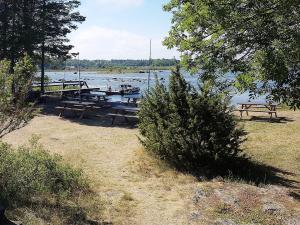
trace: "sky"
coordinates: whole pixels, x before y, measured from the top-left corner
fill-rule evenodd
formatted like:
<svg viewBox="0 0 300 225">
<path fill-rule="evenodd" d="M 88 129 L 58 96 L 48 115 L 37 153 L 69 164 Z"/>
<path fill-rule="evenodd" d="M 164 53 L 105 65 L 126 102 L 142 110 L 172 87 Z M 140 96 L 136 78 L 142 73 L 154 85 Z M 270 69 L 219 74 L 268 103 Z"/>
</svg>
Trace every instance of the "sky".
<svg viewBox="0 0 300 225">
<path fill-rule="evenodd" d="M 81 5 L 79 10 L 82 15 L 86 16 L 86 20 L 83 24 L 79 24 L 79 28 L 70 35 L 71 44 L 75 46 L 73 52 L 80 52 L 80 59 L 149 59 L 149 52 L 150 38 L 152 41 L 152 58 L 168 58 L 179 57 L 178 52 L 174 49 L 169 51 L 162 43 L 163 39 L 166 37 L 171 26 L 171 14 L 163 11 L 162 7 L 169 0 L 81 0 Z"/>
</svg>

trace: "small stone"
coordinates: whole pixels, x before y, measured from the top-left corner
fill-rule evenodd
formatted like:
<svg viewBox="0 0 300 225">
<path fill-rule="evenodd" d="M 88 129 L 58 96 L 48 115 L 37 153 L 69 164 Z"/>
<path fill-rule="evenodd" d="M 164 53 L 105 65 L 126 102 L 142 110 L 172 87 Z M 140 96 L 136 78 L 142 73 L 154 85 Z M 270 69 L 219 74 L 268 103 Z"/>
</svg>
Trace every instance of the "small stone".
<svg viewBox="0 0 300 225">
<path fill-rule="evenodd" d="M 285 225 L 300 225 L 300 217 L 293 217 L 295 218 L 291 218 L 286 221 L 285 220 Z"/>
<path fill-rule="evenodd" d="M 193 199 L 194 204 L 197 204 L 202 198 L 206 197 L 206 193 L 201 189 L 199 187 L 196 191 L 194 196 Z"/>
<path fill-rule="evenodd" d="M 233 221 L 229 219 L 220 219 L 216 221 L 215 225 L 239 225 L 237 224 Z"/>
<path fill-rule="evenodd" d="M 193 221 L 197 221 L 201 219 L 202 218 L 202 214 L 199 212 L 193 212 L 190 217 L 191 220 Z"/>
<path fill-rule="evenodd" d="M 285 210 L 285 208 L 281 205 L 277 203 L 273 202 L 265 202 L 265 204 L 264 204 L 262 209 L 264 213 L 273 214 L 280 214 L 284 212 Z"/>
<path fill-rule="evenodd" d="M 215 189 L 215 195 L 220 199 L 226 204 L 232 206 L 237 206 L 239 202 L 239 200 L 235 195 L 235 194 L 230 192 L 226 190 L 221 189 L 217 189 L 216 191 Z"/>
</svg>

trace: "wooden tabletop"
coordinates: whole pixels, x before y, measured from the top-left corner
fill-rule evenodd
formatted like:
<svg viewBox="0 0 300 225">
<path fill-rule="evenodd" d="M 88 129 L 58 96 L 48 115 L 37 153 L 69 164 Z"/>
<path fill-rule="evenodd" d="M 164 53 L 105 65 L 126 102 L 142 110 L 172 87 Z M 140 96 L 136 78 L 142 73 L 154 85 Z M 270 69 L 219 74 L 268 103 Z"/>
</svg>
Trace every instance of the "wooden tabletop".
<svg viewBox="0 0 300 225">
<path fill-rule="evenodd" d="M 119 106 L 112 107 L 112 109 L 117 110 L 128 111 L 137 112 L 141 109 L 137 107 L 123 106 L 121 105 Z"/>
<path fill-rule="evenodd" d="M 264 102 L 266 103 L 260 102 L 242 102 L 237 104 L 242 105 L 257 105 L 272 106 L 276 106 L 279 104 L 275 103 L 270 103 Z"/>
<path fill-rule="evenodd" d="M 82 93 L 81 96 L 87 96 L 90 97 L 88 96 L 95 97 L 106 97 L 107 95 L 105 93 L 101 92 L 92 92 L 90 93 Z"/>
<path fill-rule="evenodd" d="M 62 104 L 75 105 L 90 106 L 95 105 L 95 103 L 93 102 L 76 101 L 61 101 Z"/>
</svg>

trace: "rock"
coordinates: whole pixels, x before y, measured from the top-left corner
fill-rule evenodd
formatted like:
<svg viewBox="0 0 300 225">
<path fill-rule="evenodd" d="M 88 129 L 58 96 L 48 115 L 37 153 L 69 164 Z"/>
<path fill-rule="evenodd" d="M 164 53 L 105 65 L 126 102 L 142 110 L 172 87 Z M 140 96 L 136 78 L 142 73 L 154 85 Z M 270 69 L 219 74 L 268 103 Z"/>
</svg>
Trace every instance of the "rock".
<svg viewBox="0 0 300 225">
<path fill-rule="evenodd" d="M 275 202 L 267 201 L 269 202 L 265 202 L 262 208 L 262 209 L 264 213 L 273 214 L 282 214 L 285 210 L 285 208 L 281 205 Z"/>
<path fill-rule="evenodd" d="M 293 218 L 287 219 L 287 221 L 285 221 L 285 225 L 300 225 L 300 217 L 295 217 Z"/>
<path fill-rule="evenodd" d="M 193 212 L 190 216 L 190 220 L 195 221 L 197 221 L 201 219 L 202 218 L 202 214 L 199 212 Z"/>
<path fill-rule="evenodd" d="M 215 195 L 226 204 L 232 206 L 237 206 L 239 202 L 239 199 L 235 196 L 237 195 L 227 190 L 222 189 L 218 189 L 216 190 L 215 191 Z"/>
<path fill-rule="evenodd" d="M 216 221 L 215 224 L 216 225 L 239 225 L 237 224 L 233 221 L 229 219 L 220 219 Z"/>
<path fill-rule="evenodd" d="M 202 198 L 206 197 L 206 193 L 200 188 L 199 187 L 196 191 L 194 196 L 193 199 L 194 204 L 197 204 Z"/>
</svg>

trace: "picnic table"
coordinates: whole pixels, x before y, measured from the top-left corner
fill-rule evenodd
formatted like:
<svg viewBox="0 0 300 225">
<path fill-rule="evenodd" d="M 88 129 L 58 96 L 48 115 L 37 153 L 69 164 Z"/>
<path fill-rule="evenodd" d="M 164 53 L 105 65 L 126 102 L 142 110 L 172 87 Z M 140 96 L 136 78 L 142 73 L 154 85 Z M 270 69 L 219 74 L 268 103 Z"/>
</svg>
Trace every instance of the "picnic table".
<svg viewBox="0 0 300 225">
<path fill-rule="evenodd" d="M 138 116 L 136 115 L 139 111 L 140 109 L 137 107 L 133 107 L 121 105 L 117 106 L 111 108 L 116 112 L 114 113 L 109 113 L 108 116 L 112 117 L 112 126 L 114 123 L 116 118 L 121 117 L 119 118 L 124 118 L 126 122 L 129 122 L 129 119 L 138 119 Z"/>
<path fill-rule="evenodd" d="M 266 113 L 270 115 L 270 119 L 271 117 L 272 119 L 274 114 L 277 119 L 277 111 L 278 105 L 277 103 L 267 102 L 243 102 L 237 104 L 241 106 L 242 107 L 237 110 L 238 111 L 240 112 L 241 119 L 242 117 L 244 112 L 246 112 L 247 116 L 249 115 L 249 112 L 260 113 Z"/>
<path fill-rule="evenodd" d="M 63 107 L 58 107 L 61 108 L 61 113 L 60 111 L 59 117 L 61 117 L 65 111 L 66 110 L 70 110 L 74 112 L 76 115 L 76 111 L 80 111 L 81 113 L 79 118 L 82 119 L 87 111 L 92 110 L 93 108 L 96 104 L 93 102 L 75 101 L 62 101 Z"/>
<path fill-rule="evenodd" d="M 126 103 L 132 103 L 136 105 L 137 106 L 138 99 L 139 101 L 142 97 L 141 94 L 135 94 L 133 95 L 124 95 L 123 98 L 126 99 Z"/>
<path fill-rule="evenodd" d="M 107 95 L 105 93 L 101 92 L 91 92 L 89 93 L 83 93 L 82 92 L 81 97 L 85 99 L 90 100 L 94 98 L 96 98 L 98 102 L 107 102 L 108 98 L 107 100 Z"/>
</svg>

